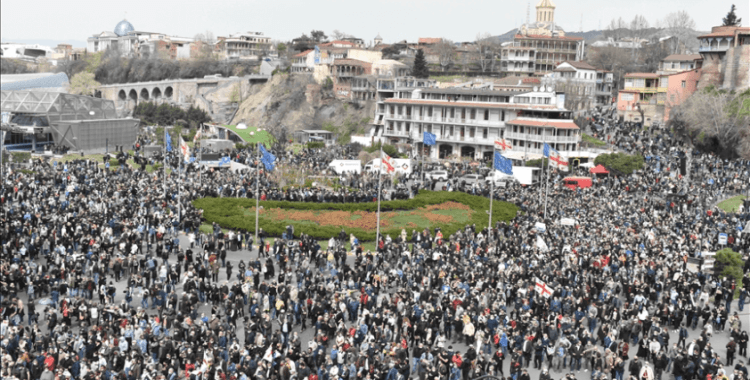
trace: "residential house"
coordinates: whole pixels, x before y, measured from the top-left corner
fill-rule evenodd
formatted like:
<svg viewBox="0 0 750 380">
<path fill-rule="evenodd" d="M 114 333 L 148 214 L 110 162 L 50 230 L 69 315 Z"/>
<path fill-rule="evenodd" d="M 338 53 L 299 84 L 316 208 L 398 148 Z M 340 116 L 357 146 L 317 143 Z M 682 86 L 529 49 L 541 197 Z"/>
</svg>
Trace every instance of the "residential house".
<svg viewBox="0 0 750 380">
<path fill-rule="evenodd" d="M 664 111 L 663 121 L 665 122 L 669 120 L 671 109 L 681 104 L 685 101 L 697 90 L 701 74 L 701 69 L 695 69 L 671 74 L 667 74 L 667 90 L 665 94 Z"/>
<path fill-rule="evenodd" d="M 666 97 L 668 80 L 666 75 L 662 75 L 654 73 L 629 73 L 624 76 L 624 89 L 619 92 L 617 106 L 618 113 L 626 121 L 642 122 L 646 126 L 650 126 L 653 122 L 663 120 L 664 116 L 664 104 Z"/>
<path fill-rule="evenodd" d="M 701 68 L 702 64 L 702 57 L 698 54 L 674 54 L 666 57 L 660 62 L 658 73 L 663 74 L 669 74 L 687 71 Z"/>
<path fill-rule="evenodd" d="M 542 81 L 545 85 L 554 86 L 555 92 L 564 92 L 566 96 L 566 108 L 575 111 L 591 108 L 595 103 L 595 96 L 597 69 L 585 62 L 567 61 L 557 65 L 553 72 L 546 75 Z"/>
</svg>

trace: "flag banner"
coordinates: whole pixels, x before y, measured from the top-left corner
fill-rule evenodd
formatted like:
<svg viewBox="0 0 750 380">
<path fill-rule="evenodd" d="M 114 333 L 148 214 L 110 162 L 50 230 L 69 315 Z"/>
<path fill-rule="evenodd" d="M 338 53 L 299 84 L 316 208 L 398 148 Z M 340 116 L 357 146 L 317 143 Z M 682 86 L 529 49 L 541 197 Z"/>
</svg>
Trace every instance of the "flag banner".
<svg viewBox="0 0 750 380">
<path fill-rule="evenodd" d="M 548 144 L 544 143 L 543 150 L 543 156 L 545 157 L 549 157 L 550 155 L 551 148 Z"/>
<path fill-rule="evenodd" d="M 199 139 L 201 138 L 202 131 L 199 129 L 194 137 L 193 141 L 194 143 Z"/>
<path fill-rule="evenodd" d="M 512 145 L 503 138 L 499 140 L 495 140 L 494 145 L 496 150 L 513 150 Z"/>
<path fill-rule="evenodd" d="M 165 130 L 165 134 L 166 150 L 167 152 L 171 152 L 172 150 L 172 146 L 171 137 L 168 132 L 168 131 Z"/>
<path fill-rule="evenodd" d="M 535 291 L 544 297 L 547 298 L 551 297 L 554 291 L 554 289 L 546 284 L 546 283 L 537 278 L 535 284 Z"/>
<path fill-rule="evenodd" d="M 549 164 L 558 169 L 563 169 L 567 170 L 569 166 L 568 160 L 560 155 L 560 153 L 545 143 L 543 150 L 543 155 L 549 159 Z"/>
<path fill-rule="evenodd" d="M 222 157 L 219 161 L 219 162 L 218 166 L 229 165 L 231 160 L 230 157 Z"/>
<path fill-rule="evenodd" d="M 427 145 L 432 146 L 436 145 L 436 135 L 425 131 L 423 135 L 423 141 L 424 145 Z"/>
<path fill-rule="evenodd" d="M 187 162 L 189 161 L 190 153 L 190 149 L 186 142 L 185 142 L 181 136 L 179 137 L 180 145 L 180 149 L 181 153 L 183 156 L 185 161 Z"/>
<path fill-rule="evenodd" d="M 494 169 L 506 174 L 511 175 L 513 174 L 512 167 L 512 161 L 509 159 L 503 156 L 498 152 L 494 152 Z"/>
<path fill-rule="evenodd" d="M 382 165 L 384 165 L 387 172 L 388 173 L 394 172 L 395 170 L 395 164 L 392 158 L 386 154 L 383 154 L 384 156 L 382 160 Z"/>
<path fill-rule="evenodd" d="M 264 144 L 260 144 L 259 147 L 260 147 L 261 155 L 261 161 L 264 165 L 267 171 L 274 171 L 276 157 L 271 153 L 267 151 L 263 145 Z"/>
</svg>

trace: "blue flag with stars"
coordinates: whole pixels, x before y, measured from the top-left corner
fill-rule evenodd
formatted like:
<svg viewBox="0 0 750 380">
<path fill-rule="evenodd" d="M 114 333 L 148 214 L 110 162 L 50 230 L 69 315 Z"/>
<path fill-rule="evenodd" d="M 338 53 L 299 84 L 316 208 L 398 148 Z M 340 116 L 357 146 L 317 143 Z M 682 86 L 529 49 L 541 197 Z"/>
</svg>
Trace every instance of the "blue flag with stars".
<svg viewBox="0 0 750 380">
<path fill-rule="evenodd" d="M 513 174 L 512 167 L 512 162 L 510 159 L 506 158 L 499 153 L 501 152 L 494 152 L 494 169 L 506 174 L 511 175 Z"/>
<path fill-rule="evenodd" d="M 228 157 L 222 157 L 219 162 L 218 166 L 226 165 L 230 164 L 230 157 L 226 156 Z"/>
<path fill-rule="evenodd" d="M 165 130 L 166 152 L 170 152 L 172 151 L 172 146 L 171 137 L 168 132 L 168 131 Z"/>
<path fill-rule="evenodd" d="M 544 142 L 543 153 L 544 157 L 550 157 L 550 149 L 551 149 L 549 145 L 545 143 Z"/>
<path fill-rule="evenodd" d="M 273 154 L 267 151 L 263 145 L 263 144 L 260 145 L 261 157 L 261 161 L 264 165 L 267 170 L 271 171 L 273 170 L 275 166 L 274 161 L 275 163 L 276 158 Z"/>
<path fill-rule="evenodd" d="M 426 131 L 423 134 L 423 144 L 426 145 L 432 146 L 436 145 L 436 135 Z"/>
</svg>

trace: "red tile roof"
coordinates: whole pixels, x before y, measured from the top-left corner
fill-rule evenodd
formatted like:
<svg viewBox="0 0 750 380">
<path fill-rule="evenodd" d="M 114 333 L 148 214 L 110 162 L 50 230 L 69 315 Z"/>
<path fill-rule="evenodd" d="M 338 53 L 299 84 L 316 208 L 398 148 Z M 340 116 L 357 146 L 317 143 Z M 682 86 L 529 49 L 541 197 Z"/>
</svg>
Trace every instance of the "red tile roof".
<svg viewBox="0 0 750 380">
<path fill-rule="evenodd" d="M 740 31 L 739 32 L 744 34 L 745 33 L 750 32 L 750 27 L 739 27 L 735 29 L 734 29 L 719 31 L 711 33 L 706 35 L 699 36 L 696 38 L 701 38 L 722 37 L 732 37 L 734 36 L 736 31 Z"/>
<path fill-rule="evenodd" d="M 334 65 L 354 65 L 361 66 L 372 65 L 368 62 L 354 59 L 344 58 L 346 59 L 335 59 L 334 61 Z"/>
<path fill-rule="evenodd" d="M 581 37 L 562 37 L 556 36 L 534 35 L 526 35 L 516 34 L 513 38 L 520 39 L 554 39 L 558 40 L 575 41 L 580 41 L 584 39 Z"/>
<path fill-rule="evenodd" d="M 441 42 L 442 40 L 442 38 L 419 38 L 418 41 L 419 44 L 436 44 Z"/>
<path fill-rule="evenodd" d="M 641 78 L 652 79 L 656 79 L 660 77 L 660 75 L 655 73 L 627 73 L 624 78 Z"/>
<path fill-rule="evenodd" d="M 571 120 L 525 120 L 518 119 L 506 122 L 506 124 L 523 126 L 538 127 L 553 127 L 559 129 L 581 129 Z"/>
<path fill-rule="evenodd" d="M 550 105 L 513 104 L 505 103 L 484 103 L 443 101 L 419 99 L 397 99 L 391 98 L 384 101 L 387 103 L 403 104 L 422 105 L 429 105 L 450 106 L 459 107 L 482 108 L 511 109 L 523 109 L 546 110 L 553 110 L 557 109 L 556 106 Z"/>
<path fill-rule="evenodd" d="M 309 50 L 299 53 L 295 55 L 294 54 L 294 58 L 299 58 L 305 56 L 307 56 L 309 53 L 315 51 L 311 49 L 312 50 Z"/>
<path fill-rule="evenodd" d="M 353 43 L 348 41 L 335 40 L 335 41 L 328 42 L 323 44 L 319 45 L 319 47 L 327 47 L 332 46 L 335 44 L 340 45 L 344 45 L 355 46 L 357 45 Z"/>
</svg>

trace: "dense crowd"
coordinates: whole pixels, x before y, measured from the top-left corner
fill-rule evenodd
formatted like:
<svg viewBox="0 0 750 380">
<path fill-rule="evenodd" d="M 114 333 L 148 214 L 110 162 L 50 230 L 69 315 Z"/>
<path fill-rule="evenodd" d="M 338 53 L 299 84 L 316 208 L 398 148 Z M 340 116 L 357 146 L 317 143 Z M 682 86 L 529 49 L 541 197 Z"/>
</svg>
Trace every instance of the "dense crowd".
<svg viewBox="0 0 750 380">
<path fill-rule="evenodd" d="M 551 174 L 548 202 L 535 187 L 511 186 L 495 189 L 494 197 L 517 204 L 522 211 L 511 222 L 497 222 L 491 227 L 471 225 L 453 235 L 444 237 L 438 226 L 430 230 L 403 232 L 368 251 L 344 231 L 322 245 L 290 228 L 283 238 L 260 235 L 257 243 L 248 231 L 199 230 L 203 218 L 189 201 L 206 196 L 246 196 L 255 189 L 255 176 L 218 170 L 204 172 L 199 182 L 195 174 L 172 172 L 169 176 L 126 166 L 110 170 L 97 162 L 35 163 L 30 171 L 15 171 L 7 176 L 0 199 L 2 207 L 0 282 L 2 379 L 185 379 L 378 380 L 431 379 L 466 380 L 485 375 L 531 380 L 530 371 L 540 370 L 539 380 L 585 377 L 592 379 L 677 380 L 747 379 L 747 314 L 742 314 L 747 299 L 750 241 L 743 230 L 750 217 L 747 209 L 730 215 L 712 206 L 726 195 L 746 191 L 750 167 L 746 161 L 725 161 L 708 154 L 690 153 L 690 184 L 678 174 L 679 151 L 686 151 L 662 128 L 641 129 L 600 113 L 592 116 L 615 147 L 648 156 L 647 167 L 634 175 L 599 178 L 591 189 L 570 190 L 561 186 L 562 174 Z M 698 269 L 706 253 L 719 250 L 718 233 L 728 233 L 727 246 L 744 255 L 743 281 Z M 280 190 L 265 172 L 260 183 L 267 199 L 332 201 L 310 189 Z M 305 152 L 301 155 L 279 155 L 278 167 L 331 159 L 330 152 Z M 377 177 L 351 176 L 347 180 L 368 199 L 377 193 Z M 253 152 L 234 151 L 230 154 L 253 167 Z M 561 217 L 576 220 L 573 226 L 559 223 Z M 481 187 L 479 192 L 489 197 L 489 189 Z"/>
</svg>

